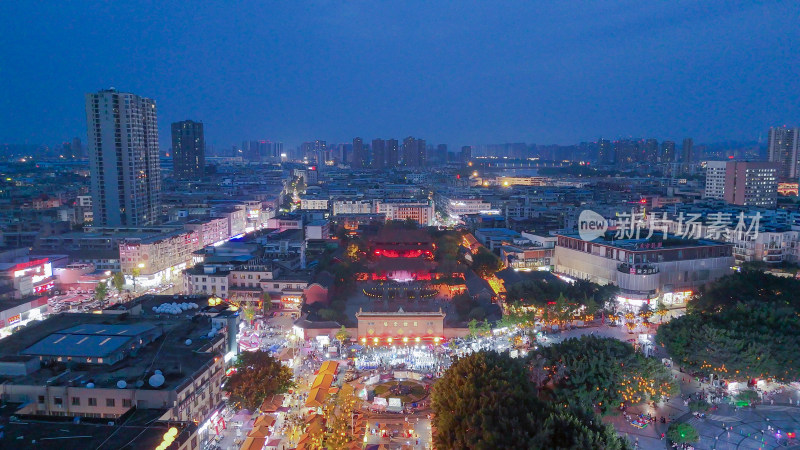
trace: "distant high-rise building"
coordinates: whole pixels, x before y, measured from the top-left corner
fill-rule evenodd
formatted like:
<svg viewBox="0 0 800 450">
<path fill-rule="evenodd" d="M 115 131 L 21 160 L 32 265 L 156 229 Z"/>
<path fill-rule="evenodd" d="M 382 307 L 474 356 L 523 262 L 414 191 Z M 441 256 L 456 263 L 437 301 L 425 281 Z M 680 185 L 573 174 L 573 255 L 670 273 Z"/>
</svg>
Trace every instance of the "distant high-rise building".
<svg viewBox="0 0 800 450">
<path fill-rule="evenodd" d="M 381 169 L 386 167 L 386 142 L 382 139 L 373 139 L 372 144 L 372 168 Z"/>
<path fill-rule="evenodd" d="M 777 201 L 777 188 L 778 182 L 777 174 L 779 165 L 771 162 L 744 162 L 728 161 L 725 170 L 725 181 L 724 200 L 728 203 L 745 206 L 768 208 L 775 208 Z"/>
<path fill-rule="evenodd" d="M 73 158 L 82 158 L 86 155 L 84 155 L 83 147 L 81 141 L 79 137 L 74 137 L 71 144 L 71 150 Z"/>
<path fill-rule="evenodd" d="M 460 155 L 462 163 L 466 163 L 472 159 L 472 147 L 470 146 L 462 146 Z"/>
<path fill-rule="evenodd" d="M 647 139 L 644 143 L 644 161 L 650 163 L 654 163 L 658 161 L 659 153 L 659 148 L 657 139 Z"/>
<path fill-rule="evenodd" d="M 399 161 L 399 157 L 398 153 L 399 149 L 398 141 L 395 139 L 387 139 L 386 142 L 386 168 L 393 168 L 397 166 Z"/>
<path fill-rule="evenodd" d="M 613 142 L 614 154 L 614 160 L 615 164 L 620 165 L 630 164 L 637 161 L 637 145 L 636 141 L 628 139 Z"/>
<path fill-rule="evenodd" d="M 62 145 L 62 149 L 60 155 L 61 158 L 66 159 L 71 159 L 75 156 L 73 156 L 72 147 L 70 142 L 64 142 Z"/>
<path fill-rule="evenodd" d="M 204 129 L 203 123 L 190 120 L 176 122 L 171 125 L 173 171 L 175 179 L 199 179 L 203 177 L 205 166 L 205 152 Z"/>
<path fill-rule="evenodd" d="M 724 199 L 725 190 L 727 161 L 708 161 L 706 165 L 706 183 L 703 198 Z"/>
<path fill-rule="evenodd" d="M 156 105 L 154 100 L 111 89 L 85 95 L 86 102 L 89 160 L 94 224 L 101 226 L 141 226 L 155 223 L 160 213 L 160 196 L 161 184 Z"/>
<path fill-rule="evenodd" d="M 259 141 L 251 140 L 253 141 L 243 141 L 242 143 L 241 156 L 246 160 L 255 162 L 260 161 L 261 157 L 259 146 Z"/>
<path fill-rule="evenodd" d="M 312 142 L 307 142 L 302 144 L 303 155 L 310 163 L 323 164 L 330 159 L 330 155 L 328 153 L 327 142 L 323 140 L 316 140 Z"/>
<path fill-rule="evenodd" d="M 777 163 L 779 167 L 778 176 L 781 181 L 792 181 L 796 182 L 800 174 L 800 132 L 800 128 L 773 127 L 769 129 L 768 158 L 770 162 Z"/>
<path fill-rule="evenodd" d="M 598 164 L 612 164 L 614 156 L 612 146 L 610 141 L 606 139 L 599 139 L 598 144 Z"/>
<path fill-rule="evenodd" d="M 352 154 L 350 162 L 350 166 L 353 168 L 361 168 L 365 166 L 365 153 L 362 138 L 358 137 L 353 139 L 352 150 Z"/>
<path fill-rule="evenodd" d="M 693 142 L 692 138 L 684 138 L 682 146 L 682 155 L 681 162 L 684 168 L 684 171 L 689 171 L 693 161 Z"/>
<path fill-rule="evenodd" d="M 660 162 L 665 163 L 670 163 L 674 162 L 675 154 L 675 142 L 667 140 L 662 142 L 661 149 Z"/>
<path fill-rule="evenodd" d="M 402 154 L 404 166 L 413 167 L 421 167 L 425 165 L 426 157 L 426 141 L 421 139 L 416 139 L 413 137 L 407 137 L 403 142 L 403 147 Z"/>
</svg>

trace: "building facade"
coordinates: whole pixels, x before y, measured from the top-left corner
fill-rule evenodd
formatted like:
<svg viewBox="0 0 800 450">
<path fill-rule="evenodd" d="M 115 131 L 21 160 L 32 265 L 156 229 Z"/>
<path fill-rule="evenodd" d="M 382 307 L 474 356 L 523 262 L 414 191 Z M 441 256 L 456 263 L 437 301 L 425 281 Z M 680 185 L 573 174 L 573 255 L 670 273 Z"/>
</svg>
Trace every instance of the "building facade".
<svg viewBox="0 0 800 450">
<path fill-rule="evenodd" d="M 601 237 L 588 242 L 575 235 L 558 235 L 555 250 L 555 272 L 569 277 L 588 280 L 600 284 L 614 284 L 620 288 L 618 303 L 627 307 L 639 307 L 643 304 L 650 304 L 659 299 L 666 304 L 681 303 L 700 287 L 732 272 L 734 261 L 732 245 L 708 240 L 667 241 L 640 239 L 605 240 Z"/>
<path fill-rule="evenodd" d="M 778 166 L 774 163 L 764 162 L 744 162 L 730 161 L 726 163 L 725 176 L 724 200 L 728 203 L 737 205 L 767 208 L 774 208 L 777 203 Z"/>
<path fill-rule="evenodd" d="M 800 163 L 800 128 L 773 127 L 769 129 L 768 156 L 769 161 L 779 165 L 778 176 L 781 181 L 796 181 L 800 175 L 800 170 L 797 168 Z"/>
<path fill-rule="evenodd" d="M 174 177 L 178 179 L 199 179 L 203 177 L 205 165 L 205 155 L 204 126 L 202 122 L 197 122 L 189 120 L 173 123 L 171 127 L 172 136 L 172 146 L 173 168 Z"/>
<path fill-rule="evenodd" d="M 103 226 L 140 226 L 156 223 L 160 214 L 160 198 L 161 184 L 156 105 L 154 100 L 110 89 L 86 95 L 86 105 L 89 159 L 91 178 L 91 192 L 93 200 L 93 223 Z"/>
<path fill-rule="evenodd" d="M 706 182 L 703 197 L 723 200 L 725 191 L 725 179 L 726 169 L 728 162 L 726 161 L 708 161 L 706 168 Z"/>
</svg>

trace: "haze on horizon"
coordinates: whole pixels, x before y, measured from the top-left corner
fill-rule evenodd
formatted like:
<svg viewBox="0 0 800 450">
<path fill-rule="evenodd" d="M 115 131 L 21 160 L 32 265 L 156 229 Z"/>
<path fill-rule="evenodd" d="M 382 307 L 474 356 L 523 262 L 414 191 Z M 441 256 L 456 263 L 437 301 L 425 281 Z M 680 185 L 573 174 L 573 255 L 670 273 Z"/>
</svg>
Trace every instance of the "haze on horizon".
<svg viewBox="0 0 800 450">
<path fill-rule="evenodd" d="M 291 146 L 316 138 L 345 143 L 355 136 L 397 138 L 412 135 L 451 145 L 524 142 L 569 144 L 598 138 L 637 137 L 679 140 L 690 135 L 696 142 L 755 141 L 772 125 L 800 125 L 800 83 L 795 60 L 800 52 L 800 2 L 684 1 L 654 3 L 627 1 L 599 2 L 504 1 L 503 7 L 484 2 L 250 2 L 240 4 L 160 1 L 84 4 L 60 2 L 2 2 L 0 13 L 0 142 L 50 144 L 86 135 L 84 94 L 111 86 L 157 100 L 161 146 L 169 148 L 169 123 L 187 118 L 206 123 L 206 141 L 220 148 L 239 144 L 244 139 L 271 139 Z"/>
</svg>

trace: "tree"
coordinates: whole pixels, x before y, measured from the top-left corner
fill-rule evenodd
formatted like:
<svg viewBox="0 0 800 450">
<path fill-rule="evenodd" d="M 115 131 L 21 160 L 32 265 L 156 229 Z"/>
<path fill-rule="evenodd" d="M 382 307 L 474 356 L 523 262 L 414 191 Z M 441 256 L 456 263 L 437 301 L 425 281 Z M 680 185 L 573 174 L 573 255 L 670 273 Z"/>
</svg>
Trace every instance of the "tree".
<svg viewBox="0 0 800 450">
<path fill-rule="evenodd" d="M 272 301 L 270 293 L 268 291 L 264 291 L 262 295 L 262 308 L 264 312 L 271 310 L 272 306 Z"/>
<path fill-rule="evenodd" d="M 349 260 L 352 261 L 358 261 L 360 258 L 360 251 L 359 246 L 355 243 L 349 243 L 346 250 L 346 255 Z"/>
<path fill-rule="evenodd" d="M 634 405 L 647 400 L 659 401 L 664 397 L 676 394 L 678 389 L 669 372 L 657 361 L 636 353 L 630 344 L 615 339 L 592 336 L 583 336 L 579 339 L 572 338 L 550 346 L 539 348 L 530 358 L 541 358 L 550 371 L 546 378 L 552 381 L 552 397 L 555 402 L 575 405 L 590 409 L 595 405 L 602 413 L 606 413 L 622 405 Z"/>
<path fill-rule="evenodd" d="M 657 303 L 655 312 L 659 317 L 659 322 L 661 323 L 663 322 L 663 318 L 669 311 L 663 301 L 659 298 L 659 299 Z"/>
<path fill-rule="evenodd" d="M 240 354 L 234 366 L 236 370 L 225 382 L 224 389 L 229 393 L 231 400 L 238 402 L 246 409 L 255 410 L 263 401 L 268 396 L 285 392 L 294 385 L 292 378 L 292 371 L 278 360 L 271 356 L 269 352 L 261 351 L 245 352 Z"/>
<path fill-rule="evenodd" d="M 559 326 L 563 328 L 567 323 L 571 321 L 574 311 L 573 307 L 568 301 L 561 292 L 556 300 L 554 305 L 552 305 L 552 309 L 555 320 L 558 322 Z"/>
<path fill-rule="evenodd" d="M 134 267 L 131 271 L 133 282 L 134 293 L 136 290 L 136 282 L 141 273 L 141 269 L 138 267 Z"/>
<path fill-rule="evenodd" d="M 721 312 L 740 303 L 768 303 L 773 304 L 777 307 L 791 307 L 800 313 L 800 298 L 797 294 L 800 290 L 800 281 L 792 278 L 778 277 L 760 271 L 744 270 L 744 271 L 726 276 L 716 281 L 707 289 L 700 291 L 690 303 L 693 311 L 706 313 Z"/>
<path fill-rule="evenodd" d="M 744 381 L 756 378 L 775 378 L 779 381 L 785 382 L 797 380 L 800 375 L 800 367 L 796 362 L 796 351 L 800 346 L 800 319 L 792 307 L 766 303 L 739 303 L 720 312 L 704 313 L 694 311 L 660 326 L 656 338 L 657 342 L 663 345 L 670 356 L 678 363 L 691 371 L 716 375 L 723 379 L 734 381 Z"/>
<path fill-rule="evenodd" d="M 355 434 L 352 428 L 354 424 L 353 415 L 358 404 L 359 400 L 350 384 L 345 384 L 332 401 L 327 402 L 323 410 L 326 426 L 321 438 L 321 448 L 325 448 L 329 450 L 344 450 L 352 448 L 351 444 L 352 439 Z"/>
<path fill-rule="evenodd" d="M 105 281 L 101 281 L 96 285 L 94 295 L 94 299 L 101 301 L 105 300 L 108 295 L 108 286 Z"/>
<path fill-rule="evenodd" d="M 669 440 L 676 443 L 681 444 L 696 442 L 699 440 L 699 435 L 696 429 L 691 425 L 687 423 L 677 423 L 673 422 L 668 429 L 666 435 Z"/>
<path fill-rule="evenodd" d="M 318 311 L 318 313 L 319 317 L 324 320 L 331 321 L 332 321 L 336 320 L 339 316 L 339 312 L 336 310 L 329 308 L 323 308 Z"/>
<path fill-rule="evenodd" d="M 587 315 L 593 318 L 600 308 L 598 304 L 595 300 L 593 296 L 584 300 L 583 305 L 585 306 L 584 311 Z"/>
<path fill-rule="evenodd" d="M 339 342 L 344 343 L 350 338 L 350 334 L 346 329 L 344 325 L 342 325 L 340 329 L 336 332 L 335 337 Z"/>
<path fill-rule="evenodd" d="M 124 275 L 120 272 L 116 272 L 113 276 L 111 282 L 112 280 L 112 284 L 117 291 L 117 292 L 121 294 L 125 284 L 125 280 Z"/>
<path fill-rule="evenodd" d="M 489 277 L 502 268 L 502 262 L 496 255 L 484 247 L 480 247 L 478 253 L 473 256 L 472 268 L 477 274 L 483 278 Z"/>
<path fill-rule="evenodd" d="M 491 331 L 491 327 L 488 323 L 484 321 L 480 322 L 473 318 L 468 324 L 469 333 L 468 337 L 475 337 L 487 334 Z"/>
<path fill-rule="evenodd" d="M 247 320 L 248 324 L 252 325 L 252 323 L 255 317 L 255 309 L 251 303 L 246 303 L 242 308 L 242 313 L 245 319 Z"/>
<path fill-rule="evenodd" d="M 478 352 L 457 360 L 435 384 L 432 397 L 432 405 L 434 412 L 434 426 L 438 433 L 433 439 L 436 448 L 460 448 L 483 449 L 506 448 L 590 448 L 621 449 L 628 448 L 627 442 L 618 436 L 612 427 L 604 424 L 592 414 L 555 404 L 545 403 L 537 398 L 535 386 L 530 381 L 530 375 L 522 360 L 510 358 L 507 354 L 492 352 Z"/>
</svg>

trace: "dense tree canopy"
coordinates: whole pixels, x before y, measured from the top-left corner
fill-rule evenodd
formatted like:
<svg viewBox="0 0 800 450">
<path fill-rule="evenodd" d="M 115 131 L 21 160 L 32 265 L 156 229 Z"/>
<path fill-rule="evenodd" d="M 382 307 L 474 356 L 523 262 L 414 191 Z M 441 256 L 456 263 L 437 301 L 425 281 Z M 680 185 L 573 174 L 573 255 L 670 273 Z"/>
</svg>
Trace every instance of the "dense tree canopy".
<svg viewBox="0 0 800 450">
<path fill-rule="evenodd" d="M 480 276 L 484 278 L 489 277 L 502 268 L 502 261 L 493 253 L 484 247 L 480 247 L 478 253 L 472 256 L 472 269 Z"/>
<path fill-rule="evenodd" d="M 434 441 L 436 448 L 496 449 L 501 448 L 583 448 L 616 449 L 627 448 L 627 443 L 609 426 L 605 425 L 591 413 L 581 412 L 568 407 L 543 402 L 537 398 L 536 390 L 529 378 L 530 374 L 522 360 L 512 359 L 508 355 L 491 352 L 481 352 L 459 359 L 436 383 L 433 392 L 434 425 L 437 432 Z"/>
<path fill-rule="evenodd" d="M 108 287 L 107 282 L 103 281 L 96 284 L 94 295 L 95 299 L 100 301 L 105 300 L 108 295 Z"/>
<path fill-rule="evenodd" d="M 800 366 L 797 360 L 797 350 L 800 346 L 800 319 L 790 306 L 779 307 L 774 303 L 740 303 L 716 313 L 707 314 L 693 312 L 660 326 L 657 335 L 657 342 L 662 343 L 675 362 L 691 371 L 718 375 L 724 379 L 735 381 L 772 377 L 784 381 L 796 381 L 800 376 Z"/>
<path fill-rule="evenodd" d="M 794 279 L 777 277 L 757 271 L 746 270 L 722 278 L 700 293 L 690 302 L 687 315 L 673 320 L 659 328 L 657 342 L 662 343 L 675 362 L 692 371 L 717 375 L 724 379 L 735 381 L 772 377 L 784 381 L 796 381 L 800 375 L 796 352 L 800 345 L 800 282 Z"/>
<path fill-rule="evenodd" d="M 253 410 L 260 405 L 267 396 L 286 392 L 293 384 L 291 370 L 269 354 L 269 352 L 255 351 L 240 354 L 234 366 L 236 370 L 226 381 L 224 388 L 229 394 L 232 401 L 241 403 L 243 408 Z"/>
<path fill-rule="evenodd" d="M 615 339 L 590 336 L 568 339 L 560 343 L 540 348 L 531 359 L 534 375 L 536 381 L 552 387 L 551 394 L 555 402 L 576 405 L 586 408 L 596 408 L 605 413 L 623 404 L 628 405 L 636 404 L 646 400 L 659 400 L 665 396 L 674 395 L 679 391 L 670 374 L 660 362 L 637 353 L 630 344 Z"/>
<path fill-rule="evenodd" d="M 749 303 L 753 302 L 773 304 L 777 307 L 790 307 L 800 313 L 800 281 L 793 278 L 780 277 L 753 270 L 745 270 L 719 279 L 708 288 L 701 291 L 692 301 L 689 306 L 691 311 L 702 313 L 720 312 L 739 303 Z"/>
<path fill-rule="evenodd" d="M 508 302 L 518 301 L 524 304 L 541 306 L 556 300 L 561 294 L 570 302 L 585 305 L 593 302 L 595 306 L 601 306 L 609 300 L 613 300 L 617 293 L 617 288 L 611 284 L 603 286 L 586 280 L 577 280 L 572 284 L 552 276 L 547 276 L 546 278 L 525 281 L 506 286 Z"/>
<path fill-rule="evenodd" d="M 121 293 L 125 284 L 125 280 L 124 275 L 120 272 L 116 272 L 113 276 L 111 281 L 113 286 L 119 292 L 117 293 Z"/>
</svg>

